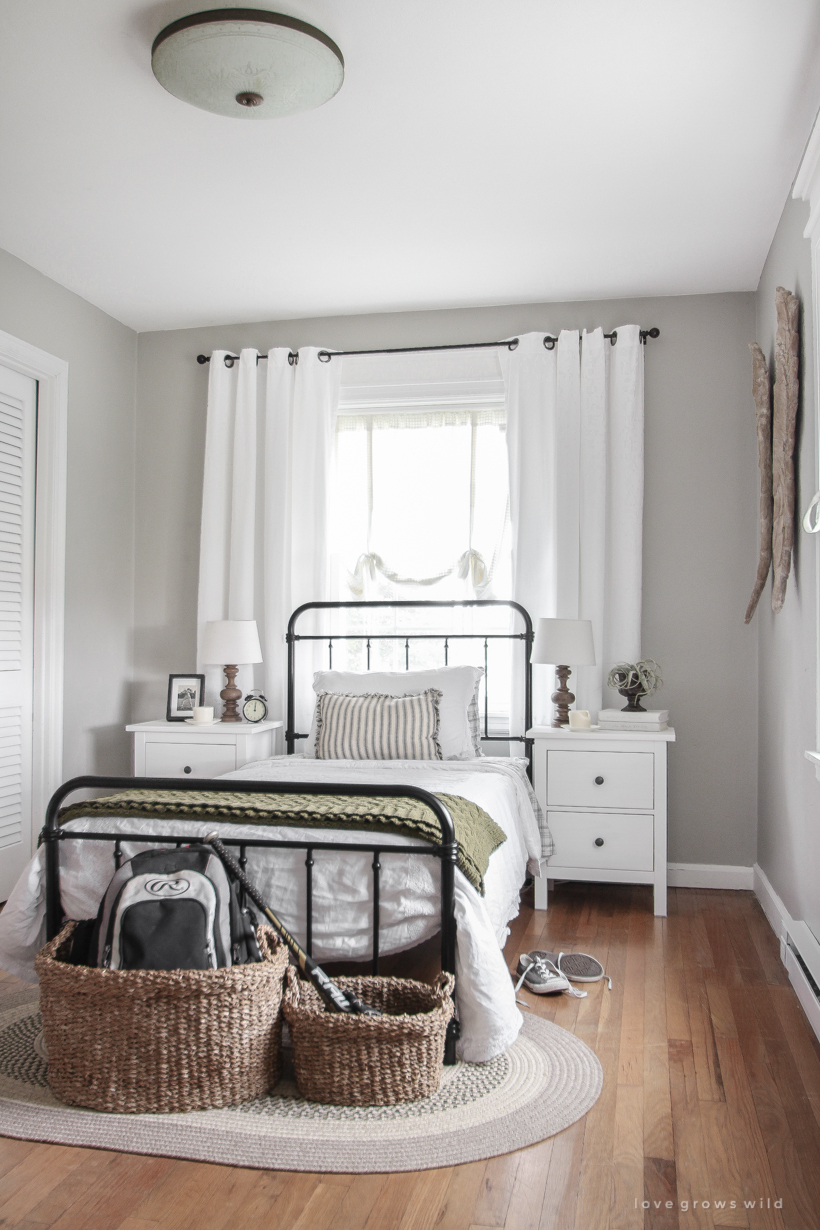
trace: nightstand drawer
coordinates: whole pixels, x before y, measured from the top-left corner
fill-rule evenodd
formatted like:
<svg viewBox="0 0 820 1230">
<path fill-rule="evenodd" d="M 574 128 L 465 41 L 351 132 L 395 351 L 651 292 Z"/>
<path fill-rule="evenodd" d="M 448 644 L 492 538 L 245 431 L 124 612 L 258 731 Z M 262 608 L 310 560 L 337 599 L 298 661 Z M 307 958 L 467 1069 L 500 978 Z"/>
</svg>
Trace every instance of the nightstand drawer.
<svg viewBox="0 0 820 1230">
<path fill-rule="evenodd" d="M 649 752 L 602 752 L 591 750 L 549 750 L 547 760 L 547 805 L 552 806 L 564 806 L 651 809 L 654 804 L 654 755 Z"/>
<path fill-rule="evenodd" d="M 210 737 L 206 743 L 145 742 L 145 775 L 149 777 L 193 777 L 210 778 L 236 769 L 236 749 L 233 743 L 215 743 Z"/>
<path fill-rule="evenodd" d="M 565 813 L 549 811 L 548 821 L 556 848 L 549 864 L 565 867 L 650 872 L 654 869 L 653 817 L 642 815 L 615 815 L 583 813 Z"/>
</svg>

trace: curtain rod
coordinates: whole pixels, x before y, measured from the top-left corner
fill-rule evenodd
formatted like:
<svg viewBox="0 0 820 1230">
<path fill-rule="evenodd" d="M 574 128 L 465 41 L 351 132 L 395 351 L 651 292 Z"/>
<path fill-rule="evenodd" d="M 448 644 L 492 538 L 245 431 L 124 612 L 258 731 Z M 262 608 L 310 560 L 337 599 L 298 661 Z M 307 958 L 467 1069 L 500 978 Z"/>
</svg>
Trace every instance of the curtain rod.
<svg viewBox="0 0 820 1230">
<path fill-rule="evenodd" d="M 501 341 L 394 348 L 340 351 L 319 350 L 317 356 L 321 362 L 328 362 L 334 357 L 342 357 L 393 354 L 449 351 L 488 348 L 506 348 L 513 352 L 519 344 L 519 337 Z M 661 335 L 658 327 L 639 330 L 641 344 L 645 345 L 648 338 L 655 339 Z M 547 334 L 543 340 L 544 347 L 549 350 L 553 350 L 559 338 Z M 228 354 L 223 357 L 226 367 L 233 367 L 239 356 Z M 298 364 L 298 352 L 289 352 L 288 361 L 290 365 Z M 617 330 L 603 335 L 615 346 L 617 340 Z M 196 361 L 201 365 L 210 362 L 210 356 L 199 354 Z M 257 362 L 268 358 L 267 354 L 257 354 Z"/>
</svg>

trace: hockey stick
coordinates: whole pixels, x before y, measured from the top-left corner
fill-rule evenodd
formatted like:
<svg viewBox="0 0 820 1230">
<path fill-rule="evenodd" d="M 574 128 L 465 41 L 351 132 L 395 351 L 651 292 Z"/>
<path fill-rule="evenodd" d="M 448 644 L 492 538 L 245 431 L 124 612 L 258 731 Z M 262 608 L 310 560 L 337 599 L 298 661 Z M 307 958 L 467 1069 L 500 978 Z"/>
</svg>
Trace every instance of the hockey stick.
<svg viewBox="0 0 820 1230">
<path fill-rule="evenodd" d="M 242 887 L 250 898 L 262 912 L 296 958 L 301 969 L 311 980 L 327 1006 L 334 1010 L 345 1013 L 381 1016 L 381 1011 L 365 1004 L 350 992 L 345 992 L 334 983 L 315 961 L 305 952 L 247 877 L 214 832 L 205 837 L 204 841 L 212 847 L 227 870 Z"/>
</svg>

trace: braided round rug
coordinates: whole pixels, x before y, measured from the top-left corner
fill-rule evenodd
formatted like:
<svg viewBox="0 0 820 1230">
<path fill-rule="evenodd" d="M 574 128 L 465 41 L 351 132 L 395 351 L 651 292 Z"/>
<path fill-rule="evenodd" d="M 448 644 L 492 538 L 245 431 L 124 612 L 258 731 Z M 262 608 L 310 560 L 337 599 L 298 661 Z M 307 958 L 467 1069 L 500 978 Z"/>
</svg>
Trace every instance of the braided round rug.
<svg viewBox="0 0 820 1230">
<path fill-rule="evenodd" d="M 458 1064 L 445 1070 L 439 1094 L 422 1101 L 389 1107 L 347 1108 L 318 1105 L 299 1099 L 295 1084 L 285 1076 L 270 1096 L 233 1109 L 179 1114 L 135 1115 L 104 1114 L 65 1106 L 52 1096 L 47 1081 L 47 1064 L 42 1044 L 37 989 L 27 987 L 4 995 L 0 1008 L 0 1135 L 47 1142 L 173 1157 L 239 1166 L 296 1171 L 351 1173 L 393 1172 L 451 1166 L 518 1150 L 560 1132 L 586 1113 L 597 1100 L 602 1086 L 602 1069 L 595 1054 L 571 1033 L 547 1021 L 527 1015 L 521 1035 L 504 1055 L 484 1065 Z"/>
</svg>

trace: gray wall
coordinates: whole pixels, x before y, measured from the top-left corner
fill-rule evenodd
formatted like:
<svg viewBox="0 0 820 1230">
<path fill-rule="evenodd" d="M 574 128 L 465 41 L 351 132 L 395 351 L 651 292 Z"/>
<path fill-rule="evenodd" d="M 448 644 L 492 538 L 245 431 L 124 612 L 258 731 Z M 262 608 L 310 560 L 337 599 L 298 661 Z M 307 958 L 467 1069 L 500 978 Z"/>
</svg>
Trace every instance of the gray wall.
<svg viewBox="0 0 820 1230">
<path fill-rule="evenodd" d="M 134 430 L 137 334 L 14 257 L 0 250 L 0 329 L 68 361 L 69 376 L 65 658 L 64 776 L 88 772 L 124 772 L 129 770 L 129 743 L 123 728 L 129 710 L 129 681 L 132 675 Z"/>
<path fill-rule="evenodd" d="M 751 293 L 710 296 L 337 317 L 139 335 L 135 584 L 135 721 L 162 715 L 168 672 L 194 669 L 199 526 L 208 368 L 196 364 L 196 354 L 222 348 L 318 345 L 340 348 L 430 344 L 498 338 L 532 330 L 556 331 L 563 327 L 612 327 L 631 322 L 661 327 L 661 338 L 648 344 L 646 359 L 646 478 L 643 648 L 662 663 L 666 683 L 661 702 L 670 708 L 679 740 L 670 753 L 670 860 L 751 865 L 754 861 L 756 820 L 757 627 L 744 628 L 743 615 L 755 569 L 756 465 L 753 410 L 748 390 L 748 342 L 754 337 L 755 299 Z"/>
<path fill-rule="evenodd" d="M 805 535 L 798 521 L 817 487 L 817 451 L 811 306 L 812 302 L 810 243 L 802 237 L 809 213 L 809 204 L 788 200 L 763 270 L 757 296 L 757 339 L 772 364 L 776 324 L 774 292 L 779 284 L 799 295 L 802 306 L 801 397 L 796 455 L 798 483 L 793 571 L 782 612 L 774 616 L 771 610 L 771 582 L 767 585 L 756 616 L 759 635 L 759 810 L 758 861 L 793 917 L 806 920 L 820 937 L 820 784 L 803 751 L 816 748 L 816 649 L 817 539 Z"/>
</svg>

